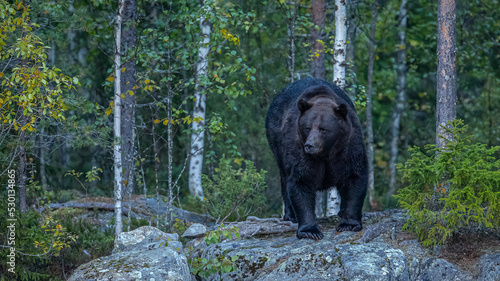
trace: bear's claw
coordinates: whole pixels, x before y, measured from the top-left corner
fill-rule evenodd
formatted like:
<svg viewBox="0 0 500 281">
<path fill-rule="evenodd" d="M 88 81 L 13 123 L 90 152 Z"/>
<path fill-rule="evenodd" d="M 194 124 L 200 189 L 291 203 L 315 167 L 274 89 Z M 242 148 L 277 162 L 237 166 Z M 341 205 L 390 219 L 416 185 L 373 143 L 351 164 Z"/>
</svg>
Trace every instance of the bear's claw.
<svg viewBox="0 0 500 281">
<path fill-rule="evenodd" d="M 358 232 L 362 230 L 362 226 L 359 224 L 354 224 L 342 223 L 336 228 L 337 232 L 350 231 Z"/>
<path fill-rule="evenodd" d="M 324 234 L 320 231 L 316 225 L 314 226 L 305 228 L 297 230 L 297 238 L 299 239 L 308 238 L 306 239 L 320 240 L 324 238 Z"/>
</svg>

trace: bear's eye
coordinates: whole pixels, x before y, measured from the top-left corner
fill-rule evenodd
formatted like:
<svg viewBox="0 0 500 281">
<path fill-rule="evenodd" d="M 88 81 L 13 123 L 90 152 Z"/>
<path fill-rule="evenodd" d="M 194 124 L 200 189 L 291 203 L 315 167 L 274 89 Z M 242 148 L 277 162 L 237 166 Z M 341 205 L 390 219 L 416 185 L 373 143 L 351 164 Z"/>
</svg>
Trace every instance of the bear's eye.
<svg viewBox="0 0 500 281">
<path fill-rule="evenodd" d="M 305 128 L 304 131 L 305 134 L 308 134 L 310 132 L 310 128 Z"/>
<path fill-rule="evenodd" d="M 318 130 L 322 133 L 326 133 L 329 131 L 323 128 L 321 128 Z"/>
</svg>

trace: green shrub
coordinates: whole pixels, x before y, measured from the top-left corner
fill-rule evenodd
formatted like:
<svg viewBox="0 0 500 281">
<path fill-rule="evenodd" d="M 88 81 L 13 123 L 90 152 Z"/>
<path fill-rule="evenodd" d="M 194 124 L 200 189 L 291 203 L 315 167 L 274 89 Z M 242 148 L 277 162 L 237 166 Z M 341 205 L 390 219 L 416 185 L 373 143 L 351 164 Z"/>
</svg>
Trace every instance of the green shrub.
<svg viewBox="0 0 500 281">
<path fill-rule="evenodd" d="M 402 207 L 408 211 L 409 218 L 403 228 L 416 233 L 425 246 L 444 244 L 446 240 L 463 227 L 475 227 L 498 228 L 500 224 L 500 161 L 494 156 L 500 147 L 487 148 L 485 144 L 471 143 L 472 136 L 465 136 L 466 127 L 461 120 L 454 120 L 449 123 L 449 128 L 444 127 L 448 142 L 443 149 L 439 149 L 434 145 L 427 145 L 425 154 L 417 147 L 410 148 L 411 158 L 403 165 L 397 165 L 398 169 L 403 172 L 403 180 L 410 184 L 405 188 L 401 189 L 396 197 Z"/>
<path fill-rule="evenodd" d="M 205 175 L 202 178 L 205 198 L 204 199 L 203 206 L 205 213 L 213 217 L 219 223 L 226 221 L 244 218 L 252 213 L 256 213 L 264 205 L 265 199 L 263 192 L 266 186 L 265 181 L 266 170 L 262 170 L 258 172 L 251 161 L 236 159 L 237 160 L 222 158 L 220 159 L 218 168 L 212 178 Z M 245 170 L 239 166 L 244 163 Z"/>
<path fill-rule="evenodd" d="M 222 254 L 212 259 L 199 257 L 193 258 L 188 260 L 190 266 L 190 270 L 192 274 L 201 277 L 207 278 L 211 275 L 219 272 L 223 274 L 235 271 L 237 269 L 234 263 L 239 257 L 239 255 L 236 255 L 229 257 L 222 253 Z M 239 228 L 234 226 L 229 228 L 224 226 L 222 223 L 217 229 L 213 231 L 209 231 L 203 239 L 209 245 L 219 243 L 221 242 L 221 238 L 225 237 L 228 239 L 240 238 Z"/>
</svg>

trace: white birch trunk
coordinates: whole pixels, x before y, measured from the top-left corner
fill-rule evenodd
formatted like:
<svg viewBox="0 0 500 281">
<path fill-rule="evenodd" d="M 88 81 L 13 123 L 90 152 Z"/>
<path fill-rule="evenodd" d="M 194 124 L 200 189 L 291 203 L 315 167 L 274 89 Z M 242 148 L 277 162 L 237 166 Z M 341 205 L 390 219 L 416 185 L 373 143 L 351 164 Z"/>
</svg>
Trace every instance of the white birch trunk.
<svg viewBox="0 0 500 281">
<path fill-rule="evenodd" d="M 334 53 L 333 70 L 334 70 L 333 77 L 333 83 L 343 89 L 345 88 L 345 69 L 346 47 L 347 27 L 346 0 L 335 0 L 335 32 Z"/>
<path fill-rule="evenodd" d="M 206 96 L 203 92 L 204 86 L 200 84 L 200 80 L 207 76 L 209 44 L 211 31 L 211 24 L 203 15 L 200 19 L 201 35 L 203 39 L 200 45 L 198 53 L 198 61 L 196 70 L 197 78 L 194 97 L 195 99 L 193 113 L 193 118 L 200 118 L 200 122 L 193 122 L 192 126 L 189 173 L 189 186 L 190 194 L 203 200 L 203 190 L 201 181 L 203 158 L 204 134 L 205 120 L 206 100 Z M 203 8 L 207 13 L 210 9 L 202 0 L 202 10 Z"/>
<path fill-rule="evenodd" d="M 120 51 L 121 43 L 121 30 L 122 14 L 124 5 L 123 0 L 119 0 L 115 22 L 115 48 L 114 61 L 115 67 L 114 74 L 115 72 L 114 89 L 114 124 L 113 128 L 114 134 L 114 142 L 113 146 L 114 156 L 114 181 L 115 227 L 115 232 L 116 238 L 121 233 L 123 228 L 122 219 L 122 182 L 123 184 L 122 173 L 121 136 L 121 59 L 121 55 Z"/>
<path fill-rule="evenodd" d="M 333 67 L 334 71 L 333 76 L 333 82 L 342 89 L 344 90 L 346 82 L 345 81 L 345 69 L 346 45 L 347 27 L 346 0 L 335 0 L 336 9 L 335 10 L 335 31 L 336 29 L 334 48 L 334 56 Z M 326 216 L 330 216 L 337 215 L 340 210 L 340 195 L 336 187 L 335 187 L 328 191 L 327 198 L 327 207 Z"/>
</svg>

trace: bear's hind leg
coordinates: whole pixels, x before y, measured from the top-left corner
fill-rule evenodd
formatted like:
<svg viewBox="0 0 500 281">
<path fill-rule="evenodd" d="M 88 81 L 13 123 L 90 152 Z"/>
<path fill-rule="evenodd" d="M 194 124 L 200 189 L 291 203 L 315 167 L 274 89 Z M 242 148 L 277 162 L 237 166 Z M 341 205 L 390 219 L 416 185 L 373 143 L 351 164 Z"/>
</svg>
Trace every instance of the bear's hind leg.
<svg viewBox="0 0 500 281">
<path fill-rule="evenodd" d="M 281 188 L 284 207 L 284 211 L 283 220 L 286 221 L 290 221 L 293 223 L 297 223 L 297 221 L 295 213 L 292 207 L 289 195 L 286 188 L 286 178 L 284 174 L 280 168 L 280 172 Z"/>
<path fill-rule="evenodd" d="M 357 232 L 362 230 L 362 224 L 361 220 L 362 216 L 362 210 L 364 199 L 366 195 L 366 179 L 356 176 L 351 179 L 351 184 L 347 187 L 343 187 L 341 193 L 341 220 L 339 224 L 336 229 L 338 232 L 347 231 L 353 231 Z"/>
</svg>

